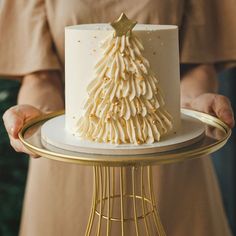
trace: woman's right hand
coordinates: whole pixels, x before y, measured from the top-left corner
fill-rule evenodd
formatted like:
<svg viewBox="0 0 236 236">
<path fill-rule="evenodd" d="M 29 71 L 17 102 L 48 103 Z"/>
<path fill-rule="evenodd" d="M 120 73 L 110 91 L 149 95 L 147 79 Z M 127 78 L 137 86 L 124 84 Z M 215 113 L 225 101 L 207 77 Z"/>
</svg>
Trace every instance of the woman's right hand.
<svg viewBox="0 0 236 236">
<path fill-rule="evenodd" d="M 63 109 L 64 107 L 63 92 L 63 88 L 59 73 L 56 71 L 43 71 L 30 74 L 24 77 L 18 96 L 18 105 L 14 106 L 10 108 L 4 113 L 3 118 L 4 123 L 12 146 L 17 152 L 23 152 L 29 154 L 34 157 L 37 157 L 23 146 L 21 142 L 18 137 L 19 132 L 23 126 L 27 121 L 40 115 L 44 113 L 47 113 Z"/>
<path fill-rule="evenodd" d="M 25 123 L 29 120 L 38 116 L 42 114 L 42 112 L 34 107 L 30 105 L 17 105 L 13 107 L 12 107 L 5 112 L 3 116 L 3 121 L 9 137 L 11 146 L 14 148 L 16 152 L 23 152 L 28 154 L 33 157 L 37 157 L 38 156 L 34 154 L 24 147 L 24 146 L 19 139 L 18 136 L 19 131 L 20 131 Z"/>
</svg>

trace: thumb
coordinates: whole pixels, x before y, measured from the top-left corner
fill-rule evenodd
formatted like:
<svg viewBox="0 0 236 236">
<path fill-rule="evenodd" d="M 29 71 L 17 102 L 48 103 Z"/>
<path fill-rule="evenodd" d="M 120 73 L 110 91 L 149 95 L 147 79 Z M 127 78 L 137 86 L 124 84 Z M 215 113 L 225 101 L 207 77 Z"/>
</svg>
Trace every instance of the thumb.
<svg viewBox="0 0 236 236">
<path fill-rule="evenodd" d="M 13 107 L 12 107 L 5 112 L 3 116 L 3 120 L 8 134 L 14 138 L 18 138 L 18 134 L 20 130 L 23 126 L 25 122 L 40 115 L 41 113 L 40 111 L 32 106 L 28 105 L 18 105 Z"/>
<path fill-rule="evenodd" d="M 220 119 L 224 122 L 229 126 L 232 128 L 235 124 L 234 115 L 229 99 L 224 96 L 220 95 L 216 96 L 213 103 L 213 107 L 212 107 L 214 112 L 217 116 Z"/>
</svg>

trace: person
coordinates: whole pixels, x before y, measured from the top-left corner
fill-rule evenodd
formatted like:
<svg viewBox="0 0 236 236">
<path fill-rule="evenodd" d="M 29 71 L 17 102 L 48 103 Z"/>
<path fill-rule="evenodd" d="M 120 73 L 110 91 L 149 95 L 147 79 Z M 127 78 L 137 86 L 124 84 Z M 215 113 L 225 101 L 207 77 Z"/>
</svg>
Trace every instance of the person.
<svg viewBox="0 0 236 236">
<path fill-rule="evenodd" d="M 231 106 L 229 100 L 225 97 L 217 94 L 216 68 L 223 67 L 236 61 L 235 38 L 235 31 L 236 23 L 234 19 L 235 5 L 232 1 L 211 0 L 207 1 L 182 0 L 172 1 L 141 0 L 133 1 L 119 1 L 105 0 L 97 2 L 90 0 L 53 1 L 47 0 L 18 1 L 14 2 L 3 0 L 0 12 L 0 75 L 19 77 L 22 82 L 17 105 L 7 110 L 3 117 L 6 128 L 8 132 L 11 144 L 16 151 L 29 153 L 20 142 L 17 135 L 23 124 L 28 120 L 43 113 L 60 109 L 64 107 L 63 82 L 64 46 L 64 27 L 68 25 L 87 23 L 110 22 L 122 12 L 126 12 L 129 18 L 134 19 L 141 23 L 166 24 L 177 24 L 180 29 L 180 59 L 182 64 L 192 64 L 181 76 L 181 105 L 215 115 L 221 119 L 231 127 L 235 125 Z M 90 167 L 61 163 L 41 158 L 35 159 L 31 158 L 29 169 L 20 234 L 22 236 L 84 235 L 91 201 L 92 186 L 92 171 Z M 161 218 L 168 236 L 190 235 L 195 236 L 229 236 L 230 232 L 224 212 L 217 183 L 210 158 L 206 157 L 175 164 L 154 167 L 154 182 Z M 132 229 L 127 226 L 128 235 L 134 235 Z M 118 230 L 113 235 L 121 235 Z"/>
</svg>

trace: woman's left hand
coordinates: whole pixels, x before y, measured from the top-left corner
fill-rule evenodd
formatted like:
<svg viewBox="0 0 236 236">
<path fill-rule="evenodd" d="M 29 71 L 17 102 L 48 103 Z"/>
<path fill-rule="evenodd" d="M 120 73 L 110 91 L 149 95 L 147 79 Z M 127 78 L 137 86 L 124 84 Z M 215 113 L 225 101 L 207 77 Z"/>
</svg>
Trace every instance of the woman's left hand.
<svg viewBox="0 0 236 236">
<path fill-rule="evenodd" d="M 227 124 L 230 128 L 233 128 L 235 124 L 234 115 L 231 105 L 230 100 L 226 97 L 218 94 L 212 93 L 205 93 L 196 97 L 184 104 L 182 104 L 182 107 L 200 111 L 213 115 L 217 117 Z"/>
</svg>

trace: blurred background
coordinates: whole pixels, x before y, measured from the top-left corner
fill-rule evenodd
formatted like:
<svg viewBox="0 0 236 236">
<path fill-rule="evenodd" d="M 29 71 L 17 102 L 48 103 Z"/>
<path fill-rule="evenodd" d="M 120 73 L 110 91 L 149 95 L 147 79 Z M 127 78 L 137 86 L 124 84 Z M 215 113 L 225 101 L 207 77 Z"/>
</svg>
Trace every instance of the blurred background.
<svg viewBox="0 0 236 236">
<path fill-rule="evenodd" d="M 3 123 L 1 118 L 0 120 L 0 236 L 17 236 L 20 220 L 22 204 L 27 172 L 28 163 L 28 159 L 26 155 L 17 153 L 11 148 L 8 137 L 4 128 Z M 17 95 L 20 86 L 19 82 L 11 80 L 4 80 L 2 77 L 0 80 L 0 115 L 1 117 L 6 109 L 16 104 Z"/>
<path fill-rule="evenodd" d="M 0 236 L 14 236 L 18 235 L 18 231 L 20 220 L 23 199 L 28 163 L 28 159 L 26 155 L 17 153 L 11 148 L 1 119 L 0 124 Z M 236 236 L 236 174 L 235 170 L 236 166 L 236 130 L 234 129 L 231 137 L 226 146 L 216 153 L 214 154 L 212 158 L 218 178 L 222 194 L 225 210 L 227 214 L 229 223 L 234 234 Z M 11 80 L 6 80 L 3 78 L 0 79 L 0 115 L 1 117 L 6 109 L 16 104 L 17 94 L 20 86 L 19 82 Z M 235 114 L 236 112 L 236 98 L 235 94 L 236 82 L 236 68 L 234 68 L 223 72 L 219 75 L 220 89 L 220 93 L 229 97 L 232 103 Z"/>
</svg>

